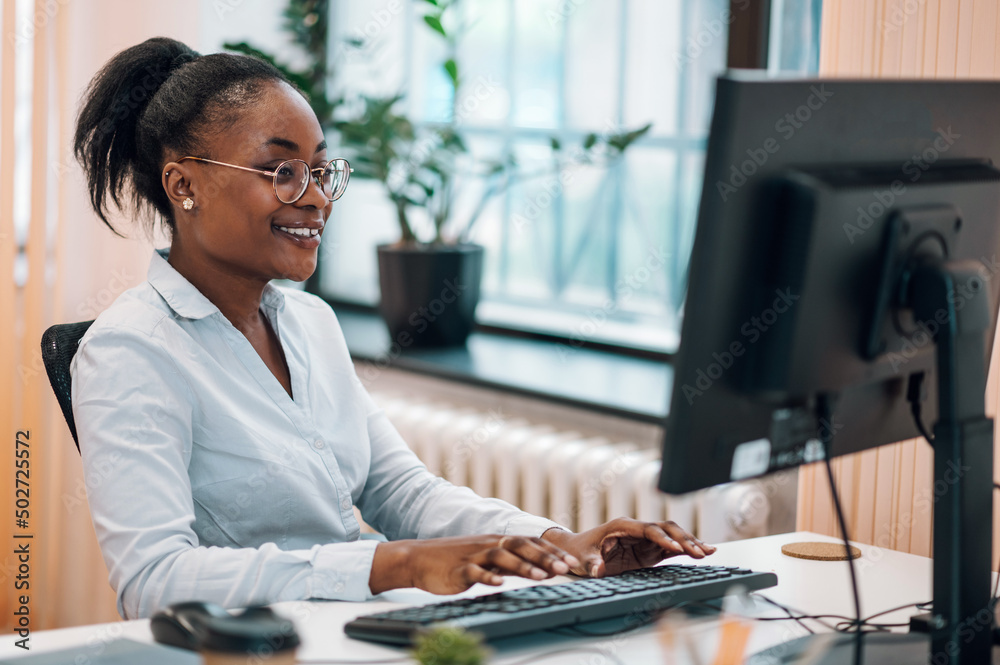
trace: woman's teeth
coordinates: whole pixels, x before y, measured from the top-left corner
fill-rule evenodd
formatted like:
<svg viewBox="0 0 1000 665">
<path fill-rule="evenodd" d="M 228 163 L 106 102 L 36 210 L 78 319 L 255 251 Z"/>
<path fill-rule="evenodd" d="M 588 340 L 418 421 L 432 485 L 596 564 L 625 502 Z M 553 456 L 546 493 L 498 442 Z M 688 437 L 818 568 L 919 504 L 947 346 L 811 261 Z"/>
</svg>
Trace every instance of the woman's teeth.
<svg viewBox="0 0 1000 665">
<path fill-rule="evenodd" d="M 278 229 L 284 232 L 294 235 L 305 237 L 312 237 L 319 234 L 319 229 L 311 228 L 292 228 L 280 226 L 277 226 Z"/>
</svg>

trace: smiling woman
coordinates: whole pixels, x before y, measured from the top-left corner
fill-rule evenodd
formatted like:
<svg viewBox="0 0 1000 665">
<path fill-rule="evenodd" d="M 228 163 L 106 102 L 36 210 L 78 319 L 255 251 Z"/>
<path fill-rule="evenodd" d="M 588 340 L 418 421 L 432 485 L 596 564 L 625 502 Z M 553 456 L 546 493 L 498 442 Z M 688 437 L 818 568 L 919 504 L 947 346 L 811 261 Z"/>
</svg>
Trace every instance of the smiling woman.
<svg viewBox="0 0 1000 665">
<path fill-rule="evenodd" d="M 334 313 L 319 297 L 271 284 L 277 277 L 301 281 L 312 275 L 331 206 L 348 184 L 350 166 L 328 155 L 320 124 L 300 91 L 267 62 L 227 53 L 202 56 L 177 41 L 157 37 L 117 54 L 91 82 L 77 125 L 75 151 L 87 174 L 93 207 L 108 227 L 108 202 L 167 225 L 171 247 L 153 253 L 146 282 L 122 294 L 88 329 L 71 364 L 73 405 L 93 522 L 123 618 L 144 617 L 173 602 L 200 598 L 233 607 L 304 598 L 362 600 L 387 589 L 415 586 L 437 593 L 455 593 L 476 583 L 501 584 L 503 574 L 539 579 L 566 572 L 598 576 L 648 565 L 682 552 L 699 558 L 714 551 L 674 524 L 619 519 L 578 535 L 562 530 L 554 523 L 448 483 L 427 471 L 360 385 Z M 354 507 L 391 542 L 361 540 Z"/>
</svg>

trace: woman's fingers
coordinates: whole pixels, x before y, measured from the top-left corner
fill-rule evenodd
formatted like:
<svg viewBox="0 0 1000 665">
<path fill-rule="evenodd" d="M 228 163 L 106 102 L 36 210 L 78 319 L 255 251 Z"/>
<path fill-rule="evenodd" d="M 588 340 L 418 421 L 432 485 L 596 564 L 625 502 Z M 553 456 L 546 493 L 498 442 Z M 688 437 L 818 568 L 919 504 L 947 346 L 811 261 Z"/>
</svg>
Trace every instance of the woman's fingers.
<svg viewBox="0 0 1000 665">
<path fill-rule="evenodd" d="M 667 536 L 680 545 L 684 552 L 689 555 L 696 558 L 702 558 L 707 555 L 715 552 L 716 548 L 706 544 L 696 538 L 674 522 L 667 521 L 657 525 Z"/>
<path fill-rule="evenodd" d="M 501 546 L 538 567 L 553 574 L 565 574 L 574 566 L 579 565 L 579 561 L 572 555 L 564 551 L 560 548 L 539 538 L 532 538 L 516 536 L 508 536 L 501 539 Z"/>
<path fill-rule="evenodd" d="M 556 575 L 569 573 L 571 569 L 580 567 L 580 562 L 576 557 L 557 546 L 540 538 L 517 536 L 504 536 L 497 542 L 496 546 L 486 549 L 474 560 L 487 570 L 494 570 L 501 574 L 521 576 L 530 579 L 540 580 Z"/>
<path fill-rule="evenodd" d="M 659 546 L 667 555 L 686 554 L 696 558 L 704 557 L 705 553 L 697 547 L 697 544 L 690 540 L 685 532 L 668 531 L 668 523 L 648 523 L 644 525 L 643 536 L 649 541 Z"/>
<path fill-rule="evenodd" d="M 586 556 L 585 569 L 587 573 L 592 577 L 602 577 L 605 572 L 605 565 L 604 558 L 595 552 Z"/>
<path fill-rule="evenodd" d="M 481 583 L 494 586 L 502 585 L 503 581 L 503 577 L 499 574 L 491 571 L 475 563 L 467 563 L 460 568 L 461 579 L 464 585 L 464 590 L 477 583 Z"/>
<path fill-rule="evenodd" d="M 556 574 L 536 563 L 523 557 L 508 549 L 496 547 L 488 550 L 484 553 L 486 567 L 492 567 L 502 574 L 515 575 L 536 580 L 546 579 Z"/>
<path fill-rule="evenodd" d="M 699 559 L 714 552 L 715 548 L 703 543 L 674 522 L 646 522 L 625 518 L 621 518 L 612 521 L 595 530 L 600 539 L 600 554 L 602 559 L 609 556 L 619 548 L 637 548 L 632 550 L 635 561 L 626 568 L 650 565 L 663 558 L 683 554 Z M 659 554 L 650 549 L 650 545 L 656 548 Z"/>
<path fill-rule="evenodd" d="M 469 538 L 442 539 L 410 546 L 423 554 L 413 559 L 420 562 L 414 573 L 415 585 L 437 593 L 455 593 L 477 583 L 495 586 L 501 584 L 504 575 L 514 575 L 537 581 L 570 571 L 584 575 L 599 577 L 653 564 L 665 557 L 683 553 L 698 559 L 714 552 L 715 548 L 703 543 L 673 522 L 645 522 L 623 518 L 579 534 L 564 532 L 549 539 L 514 536 L 481 536 Z"/>
<path fill-rule="evenodd" d="M 581 563 L 576 556 L 564 550 L 553 543 L 541 538 L 534 538 L 530 539 L 535 545 L 552 554 L 555 558 L 564 562 L 570 568 L 575 568 Z"/>
<path fill-rule="evenodd" d="M 564 549 L 552 542 L 540 538 L 532 539 L 539 547 L 552 554 L 567 565 L 569 569 L 580 566 L 581 562 L 574 554 Z"/>
</svg>

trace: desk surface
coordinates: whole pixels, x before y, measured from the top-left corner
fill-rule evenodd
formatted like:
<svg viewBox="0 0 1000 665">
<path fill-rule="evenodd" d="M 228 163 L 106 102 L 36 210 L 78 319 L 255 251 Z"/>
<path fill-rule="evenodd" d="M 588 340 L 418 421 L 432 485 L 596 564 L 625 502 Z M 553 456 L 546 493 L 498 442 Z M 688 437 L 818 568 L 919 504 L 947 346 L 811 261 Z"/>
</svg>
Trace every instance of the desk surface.
<svg viewBox="0 0 1000 665">
<path fill-rule="evenodd" d="M 759 571 L 773 571 L 778 575 L 779 585 L 763 593 L 774 600 L 804 613 L 853 616 L 853 604 L 848 566 L 843 562 L 806 561 L 785 556 L 779 551 L 783 544 L 805 540 L 836 542 L 833 538 L 807 533 L 791 533 L 723 544 L 705 563 L 743 566 Z M 275 610 L 294 620 L 304 643 L 297 654 L 300 659 L 345 659 L 372 660 L 402 656 L 400 650 L 349 639 L 342 631 L 343 625 L 358 615 L 443 599 L 415 589 L 391 591 L 368 603 L 301 601 L 274 604 Z M 855 562 L 859 576 L 862 612 L 866 616 L 908 603 L 931 600 L 931 559 L 860 544 L 863 556 Z M 576 647 L 600 648 L 626 663 L 665 662 L 654 627 L 646 627 L 629 634 L 601 638 L 570 638 L 547 632 L 497 643 L 493 663 L 514 663 L 534 654 L 537 660 L 545 652 Z M 31 633 L 31 655 L 77 646 L 84 657 L 97 655 L 107 641 L 120 638 L 152 642 L 147 619 L 36 632 Z M 805 630 L 793 621 L 755 622 L 747 654 L 804 634 Z M 543 660 L 547 664 L 592 662 L 613 663 L 614 658 L 603 658 L 594 652 L 566 652 Z M 25 656 L 25 652 L 14 646 L 15 635 L 4 635 L 0 641 L 0 659 Z M 759 600 L 751 607 L 740 607 L 743 613 L 761 616 L 782 616 L 779 610 Z M 879 618 L 886 622 L 903 622 L 915 611 L 914 607 Z M 497 588 L 477 585 L 461 596 L 495 592 Z M 503 589 L 532 584 L 527 580 L 508 578 Z M 699 639 L 710 647 L 715 643 L 710 629 L 700 629 L 706 631 Z M 691 563 L 687 557 L 675 557 L 671 563 Z M 561 577 L 546 582 L 555 583 L 569 579 Z"/>
</svg>

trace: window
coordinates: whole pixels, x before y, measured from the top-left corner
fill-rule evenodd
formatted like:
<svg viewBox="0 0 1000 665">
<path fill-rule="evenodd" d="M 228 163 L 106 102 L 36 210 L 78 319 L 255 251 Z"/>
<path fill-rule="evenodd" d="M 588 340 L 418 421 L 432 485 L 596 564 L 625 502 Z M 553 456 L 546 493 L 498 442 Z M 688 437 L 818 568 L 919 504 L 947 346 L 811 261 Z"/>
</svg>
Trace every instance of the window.
<svg viewBox="0 0 1000 665">
<path fill-rule="evenodd" d="M 513 155 L 523 172 L 547 174 L 519 181 L 489 202 L 471 238 L 487 247 L 482 299 L 477 315 L 482 323 L 661 351 L 672 351 L 678 340 L 688 258 L 692 244 L 715 77 L 725 66 L 729 0 L 462 0 L 457 8 L 467 29 L 455 55 L 465 81 L 456 100 L 441 64 L 451 55 L 422 20 L 424 2 L 392 0 L 382 3 L 336 2 L 332 13 L 331 60 L 338 91 L 385 96 L 404 91 L 407 116 L 426 126 L 455 120 L 473 155 L 499 159 Z M 379 300 L 375 244 L 398 239 L 393 211 L 379 183 L 357 179 L 336 207 L 324 240 L 320 289 L 326 297 L 369 304 Z M 589 133 L 606 134 L 649 124 L 653 127 L 617 164 L 607 168 L 572 163 L 555 173 L 552 137 L 565 147 L 580 145 Z M 793 69 L 787 62 L 806 63 L 800 71 L 816 70 L 807 57 L 817 49 L 797 32 L 772 28 L 772 43 L 790 33 L 797 45 L 782 50 L 774 69 Z M 805 15 L 818 21 L 817 0 L 784 0 L 774 15 L 792 26 Z M 459 219 L 470 213 L 480 198 L 482 183 L 465 181 L 454 212 Z M 348 40 L 364 41 L 364 48 L 351 47 Z"/>
</svg>

